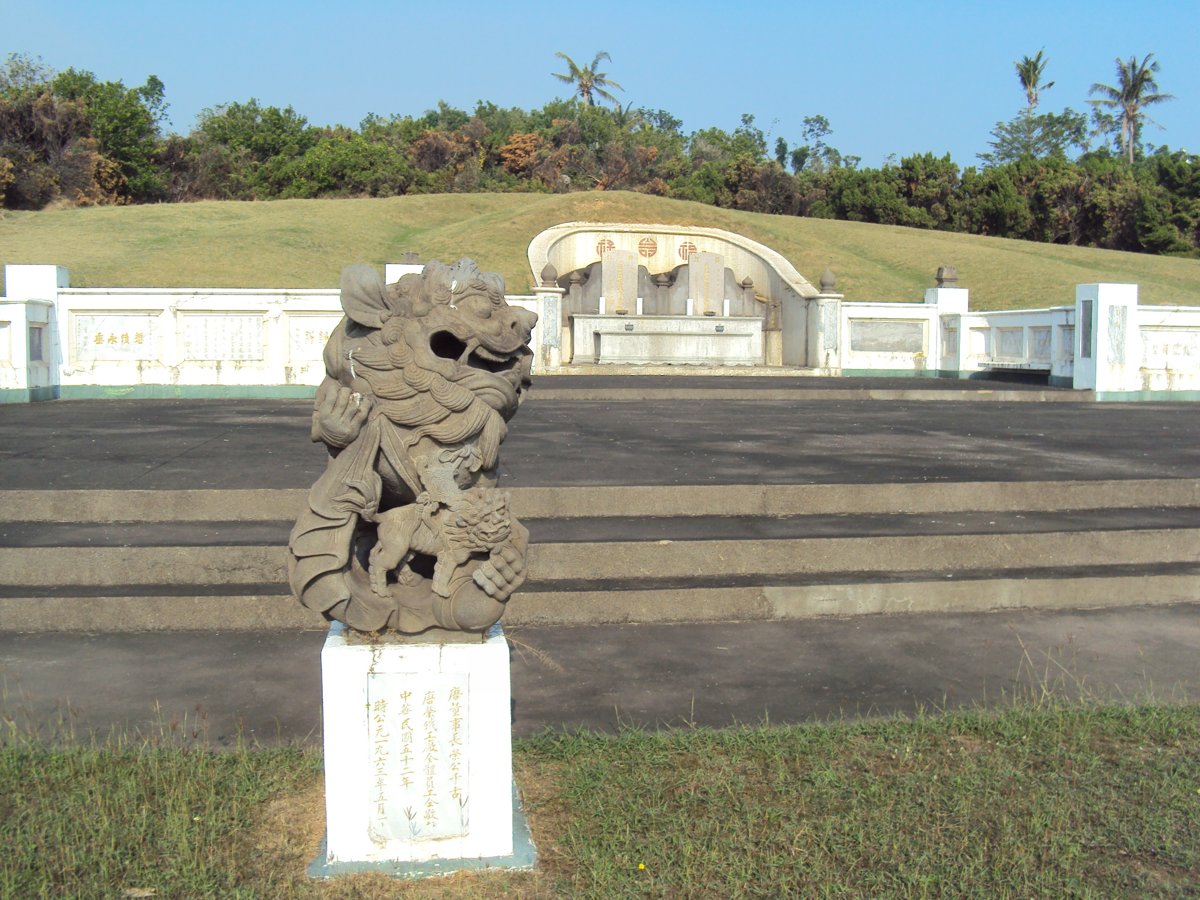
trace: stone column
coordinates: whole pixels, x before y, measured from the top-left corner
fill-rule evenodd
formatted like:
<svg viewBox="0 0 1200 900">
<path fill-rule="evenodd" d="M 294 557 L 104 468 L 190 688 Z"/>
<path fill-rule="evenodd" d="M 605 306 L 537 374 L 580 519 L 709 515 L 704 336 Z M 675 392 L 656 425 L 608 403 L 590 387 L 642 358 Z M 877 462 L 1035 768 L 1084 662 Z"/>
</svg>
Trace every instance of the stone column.
<svg viewBox="0 0 1200 900">
<path fill-rule="evenodd" d="M 69 286 L 69 274 L 67 268 L 51 265 L 5 265 L 5 297 L 0 298 L 0 402 L 26 402 L 52 399 L 58 396 L 63 355 L 67 346 L 67 322 L 57 315 L 58 291 Z"/>
<path fill-rule="evenodd" d="M 557 285 L 557 272 L 553 265 L 548 263 L 541 273 L 539 286 L 534 290 L 542 313 L 541 330 L 541 346 L 534 348 L 535 360 L 542 370 L 557 369 L 570 358 L 571 340 L 569 322 L 564 322 L 563 309 L 563 298 L 566 291 Z"/>
<path fill-rule="evenodd" d="M 783 333 L 781 304 L 777 298 L 770 298 L 766 300 L 763 312 L 763 364 L 767 366 L 783 366 Z M 746 276 L 740 284 L 743 296 L 743 305 L 750 310 L 757 305 L 762 306 L 763 302 L 757 298 L 752 278 Z"/>
<path fill-rule="evenodd" d="M 402 263 L 385 263 L 385 283 L 390 284 L 399 280 L 404 274 L 413 273 L 420 274 L 424 267 L 416 252 L 410 251 L 403 254 Z"/>
<path fill-rule="evenodd" d="M 968 342 L 962 328 L 962 317 L 968 313 L 969 291 L 965 288 L 959 287 L 956 266 L 941 266 L 936 271 L 936 287 L 926 289 L 924 293 L 924 304 L 937 306 L 939 326 L 930 333 L 928 364 L 939 373 L 944 373 L 952 377 L 962 377 L 968 368 L 965 363 Z"/>
<path fill-rule="evenodd" d="M 840 374 L 842 344 L 840 331 L 842 294 L 836 292 L 836 279 L 831 269 L 827 268 L 820 278 L 820 293 L 808 302 L 807 367 L 829 370 L 830 374 Z"/>
<path fill-rule="evenodd" d="M 669 313 L 670 303 L 670 291 L 672 279 L 669 273 L 665 272 L 653 276 L 653 281 L 655 288 L 655 315 L 665 315 Z"/>
<path fill-rule="evenodd" d="M 1090 389 L 1099 394 L 1132 391 L 1141 388 L 1140 371 L 1142 352 L 1140 333 L 1137 320 L 1138 288 L 1137 284 L 1114 284 L 1097 283 L 1078 285 L 1076 291 L 1075 318 L 1075 355 L 1072 385 L 1077 389 Z"/>
</svg>

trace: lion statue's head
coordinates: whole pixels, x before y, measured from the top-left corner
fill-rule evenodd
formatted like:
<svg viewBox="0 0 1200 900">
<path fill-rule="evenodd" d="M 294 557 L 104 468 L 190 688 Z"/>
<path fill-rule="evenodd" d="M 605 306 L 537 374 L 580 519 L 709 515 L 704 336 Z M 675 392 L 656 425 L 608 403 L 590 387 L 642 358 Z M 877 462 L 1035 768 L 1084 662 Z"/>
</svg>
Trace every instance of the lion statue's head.
<svg viewBox="0 0 1200 900">
<path fill-rule="evenodd" d="M 391 345 L 404 338 L 411 346 L 417 326 L 431 356 L 469 368 L 500 374 L 528 366 L 528 345 L 537 315 L 506 303 L 503 279 L 498 273 L 482 273 L 474 261 L 464 258 L 449 266 L 435 260 L 426 265 L 421 273 L 407 273 L 397 282 L 385 287 L 374 268 L 359 265 L 344 270 L 342 282 L 342 305 L 348 317 L 362 327 L 382 330 L 382 343 Z"/>
</svg>

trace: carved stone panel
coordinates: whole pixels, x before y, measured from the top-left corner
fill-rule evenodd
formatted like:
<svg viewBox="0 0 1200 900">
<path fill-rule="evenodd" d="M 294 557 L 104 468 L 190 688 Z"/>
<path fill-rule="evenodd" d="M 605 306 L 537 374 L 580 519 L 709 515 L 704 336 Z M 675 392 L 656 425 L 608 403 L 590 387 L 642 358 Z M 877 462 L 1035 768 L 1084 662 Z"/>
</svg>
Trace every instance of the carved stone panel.
<svg viewBox="0 0 1200 900">
<path fill-rule="evenodd" d="M 264 359 L 264 340 L 263 317 L 258 314 L 209 314 L 187 313 L 180 316 L 181 343 L 183 359 L 199 361 L 251 361 Z"/>
<path fill-rule="evenodd" d="M 152 360 L 158 357 L 157 327 L 158 314 L 121 313 L 78 314 L 72 316 L 74 342 L 71 349 L 73 361 L 97 361 Z"/>
<path fill-rule="evenodd" d="M 917 321 L 852 319 L 850 323 L 850 343 L 852 352 L 923 353 L 925 346 L 925 325 Z"/>
<path fill-rule="evenodd" d="M 467 753 L 469 680 L 468 674 L 388 673 L 368 675 L 368 693 L 370 741 L 368 765 L 372 773 L 371 832 L 383 840 L 429 841 L 468 834 L 470 818 L 469 778 Z"/>
</svg>

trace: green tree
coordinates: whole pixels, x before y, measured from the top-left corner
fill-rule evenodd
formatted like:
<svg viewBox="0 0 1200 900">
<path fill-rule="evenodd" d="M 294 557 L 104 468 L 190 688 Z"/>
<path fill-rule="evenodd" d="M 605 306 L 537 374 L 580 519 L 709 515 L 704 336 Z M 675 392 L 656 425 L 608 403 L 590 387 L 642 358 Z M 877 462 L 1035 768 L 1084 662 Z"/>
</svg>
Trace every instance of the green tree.
<svg viewBox="0 0 1200 900">
<path fill-rule="evenodd" d="M 372 142 L 362 135 L 344 128 L 335 128 L 322 135 L 305 154 L 292 162 L 283 174 L 280 197 L 356 196 L 389 196 L 405 193 L 413 178 L 406 158 L 386 143 Z"/>
<path fill-rule="evenodd" d="M 25 54 L 9 53 L 0 69 L 0 96 L 13 96 L 23 92 L 38 92 L 51 81 L 54 73 L 40 58 L 33 58 Z"/>
<path fill-rule="evenodd" d="M 135 200 L 160 199 L 164 189 L 163 174 L 156 158 L 161 138 L 160 126 L 166 114 L 165 89 L 162 81 L 152 74 L 141 87 L 128 88 L 120 81 L 100 82 L 93 73 L 69 68 L 53 79 L 50 90 L 62 100 L 84 102 L 90 135 L 97 141 L 99 152 L 118 166 L 125 179 L 128 193 Z"/>
<path fill-rule="evenodd" d="M 66 84 L 39 60 L 12 53 L 0 69 L 0 179 L 3 183 L 3 205 L 12 208 L 38 209 L 56 198 L 75 204 L 112 203 L 130 199 L 130 177 L 140 171 L 153 177 L 152 161 L 153 141 L 149 138 L 147 146 L 123 147 L 120 141 L 110 141 L 105 155 L 95 134 L 111 137 L 104 128 L 122 117 L 104 118 L 98 103 L 90 103 L 85 94 L 95 95 L 97 83 L 90 73 L 75 80 L 88 91 L 55 90 L 56 82 L 61 89 Z M 119 97 L 126 92 L 119 82 L 103 86 Z M 133 121 L 145 123 L 144 109 L 135 104 Z M 134 193 L 132 199 L 145 199 L 145 193 Z M 132 134 L 136 137 L 140 130 L 134 127 Z"/>
<path fill-rule="evenodd" d="M 553 73 L 554 77 L 563 82 L 574 85 L 574 91 L 583 101 L 586 106 L 595 106 L 594 95 L 615 104 L 618 99 L 608 90 L 609 86 L 623 91 L 624 89 L 620 84 L 609 78 L 605 72 L 598 71 L 598 66 L 602 60 L 612 60 L 607 52 L 598 52 L 590 65 L 578 66 L 573 59 L 559 50 L 555 55 L 565 61 L 568 67 L 568 73 Z"/>
<path fill-rule="evenodd" d="M 755 118 L 753 114 L 743 113 L 740 118 L 741 124 L 734 130 L 731 150 L 735 157 L 748 157 L 757 163 L 762 161 L 766 158 L 767 148 L 766 138 L 762 130 L 755 125 Z"/>
<path fill-rule="evenodd" d="M 795 174 L 803 170 L 819 172 L 842 165 L 844 160 L 841 153 L 826 143 L 825 139 L 833 133 L 827 117 L 818 114 L 804 117 L 802 135 L 805 143 L 792 149 L 790 155 L 791 168 Z"/>
<path fill-rule="evenodd" d="M 977 156 L 987 166 L 1000 165 L 1027 157 L 1037 159 L 1050 158 L 1067 158 L 1070 148 L 1077 147 L 1085 152 L 1088 147 L 1088 133 L 1086 116 L 1067 107 L 1060 113 L 1032 114 L 1028 107 L 1008 122 L 999 122 L 991 132 L 990 151 Z"/>
<path fill-rule="evenodd" d="M 998 122 L 991 132 L 990 152 L 978 154 L 979 159 L 987 166 L 1001 165 L 1023 159 L 1066 158 L 1068 149 L 1074 146 L 1087 151 L 1087 132 L 1086 117 L 1066 107 L 1061 114 L 1050 113 L 1039 115 L 1035 114 L 1041 93 L 1053 87 L 1055 83 L 1042 81 L 1049 61 L 1040 49 L 1034 57 L 1025 56 L 1014 62 L 1015 71 L 1026 98 L 1026 107 L 1015 117 L 1007 122 Z"/>
<path fill-rule="evenodd" d="M 1049 60 L 1043 56 L 1043 50 L 1039 50 L 1034 57 L 1025 56 L 1020 60 L 1014 62 L 1016 72 L 1027 99 L 1027 109 L 1032 110 L 1038 106 L 1040 92 L 1048 90 L 1054 86 L 1054 82 L 1043 83 L 1042 78 Z"/>
<path fill-rule="evenodd" d="M 940 158 L 930 153 L 902 158 L 899 173 L 901 195 L 910 208 L 907 224 L 930 228 L 946 228 L 950 225 L 953 203 L 960 181 L 959 169 L 948 153 Z"/>
<path fill-rule="evenodd" d="M 1173 99 L 1172 95 L 1160 92 L 1156 79 L 1160 64 L 1153 58 L 1153 53 L 1149 53 L 1139 62 L 1134 55 L 1127 61 L 1116 58 L 1117 85 L 1094 83 L 1088 93 L 1102 95 L 1088 101 L 1096 107 L 1100 129 L 1115 133 L 1118 147 L 1125 156 L 1128 163 L 1132 165 L 1144 121 L 1153 122 L 1144 110 L 1148 107 Z"/>
<path fill-rule="evenodd" d="M 287 189 L 289 168 L 316 144 L 317 132 L 307 124 L 307 120 L 290 107 L 261 106 L 256 98 L 243 103 L 236 102 L 202 110 L 192 136 L 197 153 L 211 155 L 210 164 L 218 169 L 227 168 L 230 173 L 229 196 L 241 199 L 267 199 L 279 196 Z"/>
</svg>

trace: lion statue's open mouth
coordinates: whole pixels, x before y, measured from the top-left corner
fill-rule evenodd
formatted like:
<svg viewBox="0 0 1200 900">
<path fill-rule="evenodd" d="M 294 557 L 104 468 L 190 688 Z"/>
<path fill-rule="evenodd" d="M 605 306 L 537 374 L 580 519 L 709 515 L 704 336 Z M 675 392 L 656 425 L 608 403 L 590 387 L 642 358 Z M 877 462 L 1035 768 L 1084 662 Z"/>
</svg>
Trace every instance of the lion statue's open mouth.
<svg viewBox="0 0 1200 900">
<path fill-rule="evenodd" d="M 439 330 L 430 335 L 429 346 L 432 353 L 440 358 L 454 360 L 459 364 L 493 373 L 510 372 L 519 365 L 526 348 L 523 343 L 508 352 L 493 350 L 476 341 L 464 341 L 448 330 Z"/>
</svg>

